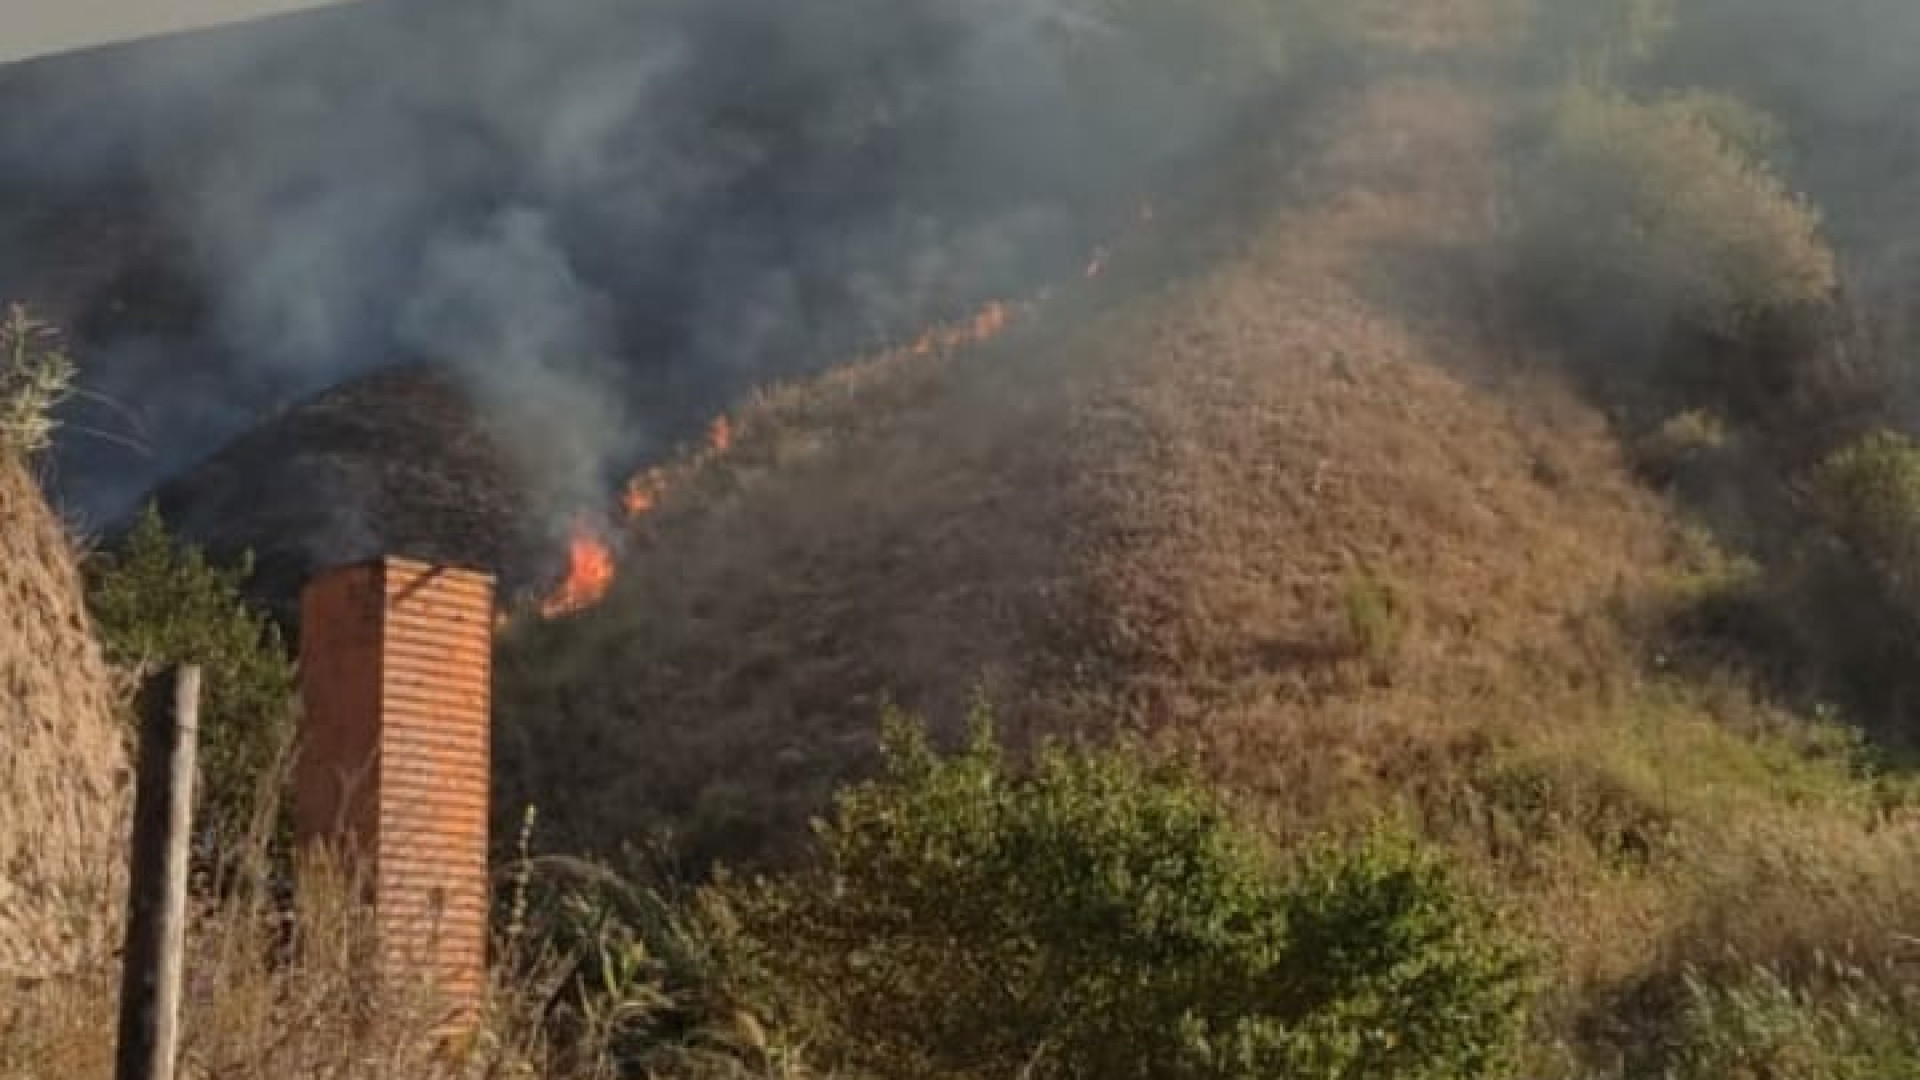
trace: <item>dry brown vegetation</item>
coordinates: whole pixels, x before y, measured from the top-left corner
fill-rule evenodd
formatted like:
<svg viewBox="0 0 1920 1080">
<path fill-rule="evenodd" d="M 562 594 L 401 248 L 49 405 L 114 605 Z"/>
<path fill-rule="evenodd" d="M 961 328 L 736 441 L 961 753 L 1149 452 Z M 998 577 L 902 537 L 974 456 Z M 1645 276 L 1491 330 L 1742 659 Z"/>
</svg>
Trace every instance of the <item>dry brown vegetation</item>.
<svg viewBox="0 0 1920 1080">
<path fill-rule="evenodd" d="M 664 506 L 637 528 L 622 580 L 602 608 L 550 625 L 520 625 L 506 642 L 502 699 L 509 792 L 542 805 L 564 846 L 676 828 L 700 855 L 782 857 L 835 783 L 869 766 L 875 704 L 888 697 L 945 718 L 983 691 L 1015 734 L 1140 732 L 1203 763 L 1277 837 L 1388 815 L 1415 821 L 1499 886 L 1555 955 L 1535 1066 L 1549 1075 L 1610 1064 L 1617 1049 L 1649 1038 L 1646 1001 L 1671 1001 L 1688 970 L 1804 969 L 1812 955 L 1881 956 L 1920 915 L 1920 898 L 1898 883 L 1916 848 L 1912 826 L 1882 822 L 1844 744 L 1765 701 L 1737 671 L 1680 677 L 1646 644 L 1649 621 L 1700 570 L 1699 538 L 1635 479 L 1609 423 L 1504 316 L 1486 246 L 1499 196 L 1490 163 L 1504 114 L 1500 100 L 1436 79 L 1380 83 L 1336 109 L 1309 156 L 1265 170 L 1246 201 L 1273 208 L 1214 269 L 1161 286 L 1139 271 L 1185 227 L 1165 208 L 1099 282 L 1061 296 L 991 344 L 933 362 L 897 355 L 764 395 L 737 416 L 735 452 L 687 469 Z"/>
<path fill-rule="evenodd" d="M 556 776 L 591 764 L 553 753 L 577 737 L 612 767 L 651 774 L 606 798 L 652 799 L 677 812 L 725 793 L 699 790 L 703 768 L 746 789 L 780 793 L 789 785 L 745 778 L 741 766 L 803 779 L 810 801 L 869 737 L 863 694 L 952 715 L 981 683 L 1017 727 L 1129 726 L 1199 734 L 1243 785 L 1313 802 L 1343 771 L 1325 756 L 1270 744 L 1364 728 L 1354 759 L 1382 765 L 1407 732 L 1439 745 L 1493 694 L 1517 714 L 1556 711 L 1620 675 L 1625 649 L 1604 618 L 1610 604 L 1648 587 L 1674 531 L 1655 501 L 1630 482 L 1602 420 L 1542 379 L 1488 385 L 1511 346 L 1437 305 L 1406 319 L 1371 294 L 1410 288 L 1395 248 L 1446 244 L 1474 228 L 1473 208 L 1436 207 L 1423 177 L 1453 161 L 1470 179 L 1487 106 L 1440 83 L 1383 86 L 1343 110 L 1320 151 L 1321 173 L 1293 179 L 1306 208 L 1274 218 L 1226 266 L 1122 306 L 1104 302 L 1102 281 L 967 356 L 930 361 L 898 356 L 765 395 L 738 417 L 735 451 L 689 476 L 635 537 L 626 576 L 604 608 L 551 626 L 525 626 L 507 651 L 508 724 L 546 742 Z M 1344 597 L 1362 575 L 1393 583 L 1406 625 L 1385 672 L 1353 655 Z M 620 715 L 623 722 L 570 731 L 568 710 Z M 569 822 L 566 801 L 542 808 Z"/>
<path fill-rule="evenodd" d="M 607 1063 L 590 1051 L 585 1058 L 550 1045 L 539 1025 L 540 994 L 555 971 L 511 969 L 522 981 L 500 980 L 491 986 L 478 1024 L 465 1024 L 428 982 L 375 979 L 373 924 L 359 899 L 366 891 L 351 873 L 317 862 L 302 868 L 296 902 L 283 908 L 267 890 L 242 888 L 221 899 L 197 901 L 190 921 L 188 979 L 181 1021 L 180 1068 L 182 1077 L 324 1076 L 350 1080 L 402 1077 L 441 1080 L 549 1076 L 565 1060 L 569 1076 L 587 1080 L 606 1075 Z M 12 1080 L 113 1076 L 118 969 L 104 962 L 33 985 L 0 986 L 0 1076 Z"/>
<path fill-rule="evenodd" d="M 0 977 L 41 975 L 64 969 L 112 937 L 119 852 L 114 838 L 123 834 L 126 752 L 116 714 L 119 692 L 87 627 L 79 576 L 66 534 L 41 500 L 28 470 L 11 451 L 0 445 L 0 743 L 0 869 Z"/>
</svg>

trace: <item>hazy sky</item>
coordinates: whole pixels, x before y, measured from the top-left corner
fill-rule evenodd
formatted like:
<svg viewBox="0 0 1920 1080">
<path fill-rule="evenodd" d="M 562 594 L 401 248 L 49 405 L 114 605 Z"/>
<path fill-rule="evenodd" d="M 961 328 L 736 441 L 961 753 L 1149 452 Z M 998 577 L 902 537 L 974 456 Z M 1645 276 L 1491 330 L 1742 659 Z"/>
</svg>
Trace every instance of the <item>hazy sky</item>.
<svg viewBox="0 0 1920 1080">
<path fill-rule="evenodd" d="M 0 62 L 248 18 L 326 5 L 339 0 L 0 0 Z"/>
</svg>

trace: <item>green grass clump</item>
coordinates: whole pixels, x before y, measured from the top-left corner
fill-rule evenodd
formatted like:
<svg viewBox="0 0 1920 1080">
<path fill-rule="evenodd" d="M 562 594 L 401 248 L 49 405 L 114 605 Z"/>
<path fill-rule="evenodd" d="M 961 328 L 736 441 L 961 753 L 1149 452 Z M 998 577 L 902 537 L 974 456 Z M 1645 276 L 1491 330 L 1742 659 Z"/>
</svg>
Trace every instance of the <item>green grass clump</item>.
<svg viewBox="0 0 1920 1080">
<path fill-rule="evenodd" d="M 53 409 L 70 395 L 75 369 L 52 328 L 30 316 L 23 306 L 12 305 L 0 325 L 0 451 L 22 456 L 46 449 L 56 425 L 51 415 Z"/>
</svg>

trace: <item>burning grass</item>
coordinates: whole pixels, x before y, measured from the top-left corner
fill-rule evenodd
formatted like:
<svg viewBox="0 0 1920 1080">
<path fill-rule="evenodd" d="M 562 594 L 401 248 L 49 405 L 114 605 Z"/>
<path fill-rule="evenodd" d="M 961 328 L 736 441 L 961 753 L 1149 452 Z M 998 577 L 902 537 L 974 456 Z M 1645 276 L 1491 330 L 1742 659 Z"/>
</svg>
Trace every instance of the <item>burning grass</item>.
<svg viewBox="0 0 1920 1080">
<path fill-rule="evenodd" d="M 617 572 L 615 548 L 602 528 L 584 514 L 572 526 L 565 574 L 539 607 L 541 616 L 550 619 L 573 615 L 599 604 L 612 586 Z M 704 444 L 675 467 L 651 466 L 635 473 L 623 488 L 618 501 L 630 524 L 655 511 L 672 488 L 674 473 L 688 474 L 722 461 L 734 450 L 736 436 L 734 419 L 722 414 L 708 424 Z M 969 319 L 930 327 L 892 355 L 923 359 L 942 357 L 993 341 L 1005 332 L 1015 317 L 1016 306 L 997 300 L 987 302 Z M 1099 260 L 1089 266 L 1088 277 L 1098 276 Z"/>
</svg>

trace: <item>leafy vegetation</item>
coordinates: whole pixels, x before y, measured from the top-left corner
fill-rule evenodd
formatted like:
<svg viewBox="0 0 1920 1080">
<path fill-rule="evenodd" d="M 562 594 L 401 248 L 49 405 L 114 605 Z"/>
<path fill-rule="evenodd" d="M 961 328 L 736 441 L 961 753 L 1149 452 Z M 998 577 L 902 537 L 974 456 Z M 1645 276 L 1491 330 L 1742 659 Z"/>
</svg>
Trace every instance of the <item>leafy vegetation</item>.
<svg viewBox="0 0 1920 1080">
<path fill-rule="evenodd" d="M 1399 595 L 1390 583 L 1369 574 L 1359 574 L 1348 579 L 1341 592 L 1342 613 L 1347 644 L 1357 656 L 1365 660 L 1377 677 L 1385 677 L 1391 673 L 1393 661 L 1406 633 L 1406 615 Z"/>
<path fill-rule="evenodd" d="M 225 568 L 211 564 L 197 547 L 175 543 L 154 508 L 149 505 L 115 549 L 101 553 L 86 563 L 88 603 L 109 660 L 131 670 L 178 663 L 201 664 L 205 686 L 201 719 L 201 820 L 213 835 L 237 837 L 249 826 L 259 789 L 290 742 L 295 690 L 294 665 L 275 625 L 245 601 L 242 589 L 251 571 L 247 564 Z"/>
<path fill-rule="evenodd" d="M 1877 430 L 1836 451 L 1818 467 L 1812 481 L 1812 496 L 1828 525 L 1873 572 L 1884 588 L 1920 618 L 1920 442 L 1893 432 Z"/>
<path fill-rule="evenodd" d="M 846 792 L 821 833 L 821 865 L 798 875 L 736 890 L 735 906 L 768 991 L 793 1034 L 823 1058 L 882 1075 L 1116 1077 L 1472 1077 L 1504 1075 L 1526 1013 L 1528 983 L 1521 952 L 1436 861 L 1406 843 L 1378 835 L 1320 847 L 1282 871 L 1202 788 L 1119 755 L 1043 749 L 1029 774 L 1005 764 L 983 722 L 963 753 L 942 758 L 915 729 L 893 723 L 886 777 Z"/>
<path fill-rule="evenodd" d="M 1674 371 L 1688 359 L 1668 349 L 1676 334 L 1752 345 L 1783 315 L 1818 307 L 1830 299 L 1836 284 L 1835 258 L 1820 238 L 1818 213 L 1768 166 L 1764 154 L 1773 129 L 1766 119 L 1725 96 L 1689 90 L 1644 101 L 1607 86 L 1576 83 L 1564 90 L 1552 110 L 1540 148 L 1521 167 L 1515 225 L 1517 273 L 1556 318 L 1590 337 L 1587 347 L 1665 364 L 1665 369 L 1635 371 L 1639 378 L 1681 383 L 1706 378 L 1719 390 L 1758 380 L 1765 374 L 1754 370 Z"/>
</svg>

